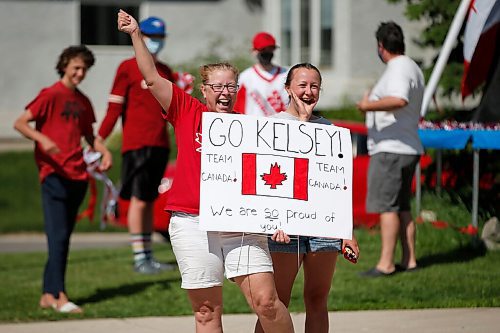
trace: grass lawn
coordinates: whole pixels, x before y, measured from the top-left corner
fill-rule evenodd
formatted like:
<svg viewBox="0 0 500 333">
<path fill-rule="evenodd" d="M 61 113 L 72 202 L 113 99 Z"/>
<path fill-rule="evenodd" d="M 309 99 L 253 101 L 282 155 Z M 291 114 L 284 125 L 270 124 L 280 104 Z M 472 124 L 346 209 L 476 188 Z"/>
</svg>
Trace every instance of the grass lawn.
<svg viewBox="0 0 500 333">
<path fill-rule="evenodd" d="M 472 247 L 469 236 L 462 235 L 453 229 L 438 230 L 427 224 L 420 224 L 418 228 L 418 259 L 421 270 L 411 273 L 401 273 L 393 276 L 374 279 L 360 278 L 357 273 L 372 267 L 378 257 L 379 237 L 377 230 L 357 230 L 356 234 L 360 243 L 362 252 L 359 263 L 354 265 L 343 259 L 339 260 L 329 301 L 329 310 L 400 309 L 454 307 L 500 307 L 500 252 L 487 252 L 481 247 Z M 130 248 L 124 247 L 117 249 L 82 250 L 71 251 L 67 276 L 67 288 L 73 300 L 85 308 L 85 313 L 74 318 L 83 318 L 186 315 L 191 313 L 186 294 L 180 288 L 180 277 L 178 272 L 169 272 L 156 276 L 141 276 L 132 272 Z M 41 278 L 46 254 L 42 252 L 30 253 L 0 254 L 0 303 L 3 309 L 0 313 L 0 321 L 18 322 L 42 320 L 55 320 L 68 318 L 49 310 L 42 310 L 37 306 L 41 288 Z M 249 312 L 249 308 L 235 284 L 227 282 L 224 288 L 225 313 L 240 313 Z M 304 311 L 301 293 L 303 282 L 301 275 L 294 288 L 290 310 L 294 312 Z M 156 244 L 156 254 L 162 260 L 173 262 L 174 258 L 169 244 Z"/>
<path fill-rule="evenodd" d="M 0 202 L 0 234 L 6 233 L 27 232 L 43 232 L 43 212 L 41 204 L 40 184 L 38 178 L 38 170 L 35 163 L 32 151 L 23 151 L 21 152 L 12 152 L 0 153 Z M 97 205 L 94 220 L 90 224 L 87 218 L 76 224 L 76 231 L 99 231 L 99 207 L 101 199 L 102 183 L 97 181 L 98 194 Z M 113 152 L 113 167 L 109 172 L 109 177 L 115 182 L 119 180 L 119 176 L 121 163 L 121 157 L 119 152 L 116 148 Z M 87 192 L 87 197 L 79 209 L 82 210 L 87 207 L 88 191 Z M 124 230 L 111 227 L 107 231 Z"/>
<path fill-rule="evenodd" d="M 359 277 L 358 273 L 373 267 L 379 255 L 380 241 L 378 230 L 359 229 L 355 231 L 362 251 L 358 264 L 354 265 L 341 258 L 338 264 L 329 301 L 329 310 L 400 309 L 454 307 L 500 307 L 500 251 L 490 252 L 473 242 L 470 236 L 461 234 L 452 228 L 437 230 L 429 224 L 418 224 L 417 229 L 417 253 L 420 270 L 413 273 L 402 273 L 389 277 L 369 279 Z M 67 289 L 73 301 L 84 307 L 85 313 L 70 318 L 94 318 L 148 316 L 190 315 L 191 311 L 185 292 L 180 289 L 180 277 L 177 271 L 154 276 L 143 276 L 132 273 L 130 247 L 115 249 L 74 250 L 70 252 L 67 274 Z M 37 173 L 31 152 L 0 154 L 0 232 L 43 231 Z M 45 252 L 0 254 L 0 303 L 2 307 L 0 322 L 17 322 L 66 319 L 68 316 L 37 308 L 41 290 L 41 279 L 46 256 Z M 463 203 L 458 203 L 447 195 L 437 196 L 426 192 L 423 197 L 422 207 L 436 212 L 440 220 L 447 221 L 455 226 L 467 226 L 470 222 L 470 214 Z M 238 313 L 249 312 L 249 308 L 235 284 L 227 282 L 224 288 L 224 313 Z M 292 312 L 304 311 L 302 300 L 303 279 L 300 274 L 294 288 L 290 308 Z M 171 262 L 175 261 L 169 244 L 156 244 L 155 252 L 159 259 Z M 83 221 L 77 225 L 77 231 L 98 231 L 98 223 Z M 113 180 L 118 179 L 120 156 L 115 153 L 115 167 L 110 174 Z"/>
</svg>

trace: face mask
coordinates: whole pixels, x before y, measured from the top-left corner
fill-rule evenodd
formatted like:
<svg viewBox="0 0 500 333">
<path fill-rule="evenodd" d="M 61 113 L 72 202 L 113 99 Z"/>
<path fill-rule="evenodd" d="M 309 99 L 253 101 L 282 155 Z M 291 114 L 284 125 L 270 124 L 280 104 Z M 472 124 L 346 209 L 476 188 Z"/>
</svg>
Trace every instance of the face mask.
<svg viewBox="0 0 500 333">
<path fill-rule="evenodd" d="M 257 58 L 260 64 L 264 66 L 271 64 L 271 61 L 274 55 L 274 53 L 272 52 L 260 52 L 257 54 Z"/>
<path fill-rule="evenodd" d="M 384 63 L 386 62 L 384 61 L 380 50 L 380 47 L 378 47 L 377 50 L 377 54 L 380 60 Z"/>
<path fill-rule="evenodd" d="M 164 39 L 158 38 L 153 38 L 145 37 L 145 44 L 149 52 L 154 55 L 158 54 L 164 46 L 165 42 L 164 43 Z"/>
</svg>

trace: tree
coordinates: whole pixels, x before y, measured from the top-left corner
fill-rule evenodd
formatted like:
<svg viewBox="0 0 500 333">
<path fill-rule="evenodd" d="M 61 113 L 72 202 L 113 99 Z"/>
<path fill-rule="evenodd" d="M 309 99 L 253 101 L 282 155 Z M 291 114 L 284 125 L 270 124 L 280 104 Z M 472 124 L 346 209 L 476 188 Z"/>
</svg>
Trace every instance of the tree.
<svg viewBox="0 0 500 333">
<path fill-rule="evenodd" d="M 423 30 L 418 38 L 414 42 L 421 47 L 429 47 L 436 50 L 436 54 L 431 64 L 422 68 L 427 79 L 429 78 L 440 51 L 452 22 L 461 0 L 386 0 L 391 3 L 399 3 L 404 1 L 407 3 L 405 15 L 409 20 L 426 22 L 427 26 Z M 456 44 L 450 55 L 447 65 L 440 80 L 439 85 L 442 96 L 449 97 L 460 94 L 460 86 L 463 73 L 463 35 L 465 24 L 464 22 Z"/>
</svg>

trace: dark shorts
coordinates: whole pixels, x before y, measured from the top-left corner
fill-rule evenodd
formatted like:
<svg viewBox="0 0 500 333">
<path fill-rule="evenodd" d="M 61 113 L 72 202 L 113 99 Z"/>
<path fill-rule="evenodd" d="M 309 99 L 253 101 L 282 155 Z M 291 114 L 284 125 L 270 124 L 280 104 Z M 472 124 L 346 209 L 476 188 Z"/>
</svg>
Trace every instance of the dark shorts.
<svg viewBox="0 0 500 333">
<path fill-rule="evenodd" d="M 315 237 L 304 236 L 300 236 L 298 240 L 296 236 L 291 236 L 290 243 L 281 243 L 273 241 L 269 237 L 268 243 L 270 252 L 293 253 L 297 253 L 324 252 L 336 252 L 341 251 L 342 243 L 342 239 L 335 239 Z"/>
<path fill-rule="evenodd" d="M 420 157 L 419 155 L 406 155 L 390 153 L 378 153 L 370 156 L 370 161 L 368 175 L 368 188 L 367 193 L 366 208 L 368 212 L 378 213 L 389 212 L 399 212 L 410 211 L 411 187 L 411 183 L 414 175 L 415 169 Z"/>
<path fill-rule="evenodd" d="M 164 174 L 168 159 L 170 149 L 158 147 L 145 147 L 140 149 L 128 151 L 123 154 L 122 169 L 122 185 L 120 193 L 120 197 L 128 200 L 133 196 L 143 201 L 150 202 L 154 201 L 158 195 L 158 187 Z"/>
</svg>

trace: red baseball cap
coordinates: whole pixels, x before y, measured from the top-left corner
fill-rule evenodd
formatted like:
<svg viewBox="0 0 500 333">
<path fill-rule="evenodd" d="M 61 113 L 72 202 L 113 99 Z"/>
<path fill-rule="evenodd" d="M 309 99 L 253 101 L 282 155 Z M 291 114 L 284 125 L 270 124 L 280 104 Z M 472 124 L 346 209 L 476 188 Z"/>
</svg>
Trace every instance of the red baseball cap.
<svg viewBox="0 0 500 333">
<path fill-rule="evenodd" d="M 272 47 L 276 48 L 277 47 L 275 39 L 271 34 L 264 32 L 259 32 L 254 36 L 253 41 L 253 48 L 256 50 L 261 50 L 267 47 Z"/>
</svg>

